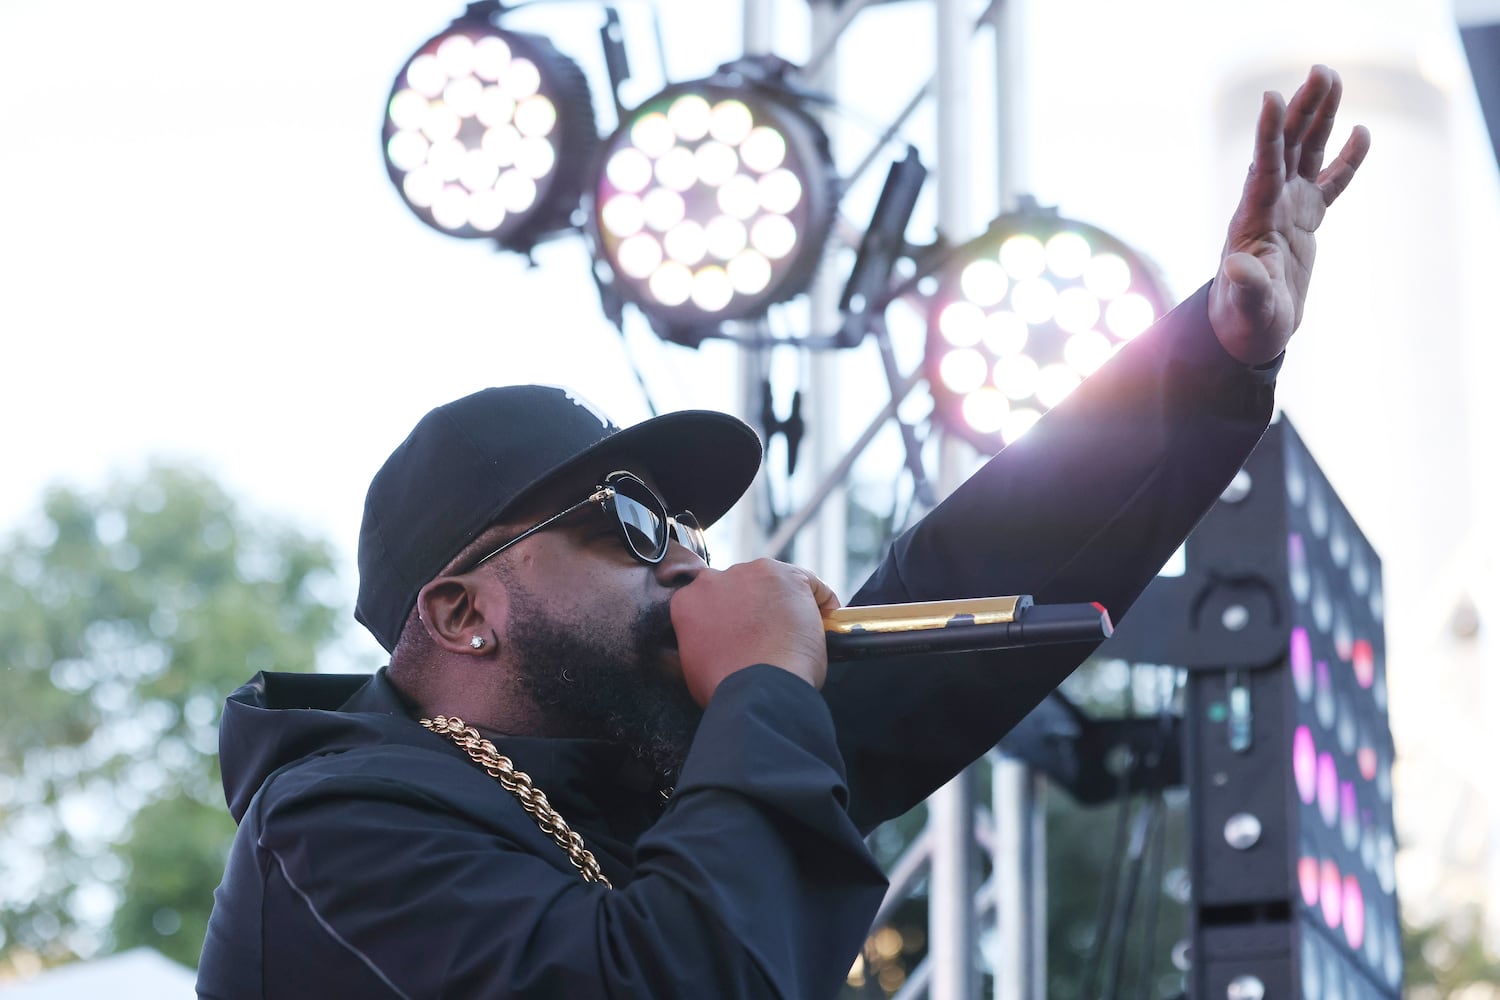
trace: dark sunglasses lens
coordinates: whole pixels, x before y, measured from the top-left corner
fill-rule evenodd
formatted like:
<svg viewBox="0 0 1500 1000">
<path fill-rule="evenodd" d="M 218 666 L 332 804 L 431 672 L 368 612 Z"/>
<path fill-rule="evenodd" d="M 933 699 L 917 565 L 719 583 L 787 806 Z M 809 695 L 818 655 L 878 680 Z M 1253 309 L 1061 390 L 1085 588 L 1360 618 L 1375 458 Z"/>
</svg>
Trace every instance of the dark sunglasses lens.
<svg viewBox="0 0 1500 1000">
<path fill-rule="evenodd" d="M 667 542 L 667 518 L 661 502 L 644 484 L 633 478 L 621 477 L 608 483 L 615 490 L 614 509 L 629 545 L 637 556 L 651 562 L 659 561 L 665 553 Z"/>
<path fill-rule="evenodd" d="M 705 563 L 709 563 L 709 555 L 704 534 L 695 517 L 690 511 L 685 510 L 670 518 L 676 540 L 703 559 Z"/>
</svg>

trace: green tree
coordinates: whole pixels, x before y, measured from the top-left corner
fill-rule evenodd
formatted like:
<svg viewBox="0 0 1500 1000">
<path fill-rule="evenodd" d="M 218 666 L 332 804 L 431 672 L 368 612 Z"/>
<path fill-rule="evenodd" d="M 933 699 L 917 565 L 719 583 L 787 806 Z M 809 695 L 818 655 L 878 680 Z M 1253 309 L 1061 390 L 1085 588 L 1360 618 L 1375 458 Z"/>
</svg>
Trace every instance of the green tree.
<svg viewBox="0 0 1500 1000">
<path fill-rule="evenodd" d="M 1450 997 L 1463 997 L 1469 1000 L 1490 1000 L 1500 996 L 1500 961 L 1486 945 L 1481 931 L 1482 919 L 1478 911 L 1463 911 L 1449 915 L 1446 919 L 1423 925 L 1406 925 L 1403 935 L 1403 952 L 1405 960 L 1405 995 L 1415 1000 L 1437 1000 Z"/>
<path fill-rule="evenodd" d="M 223 697 L 257 669 L 311 670 L 319 650 L 333 638 L 340 617 L 330 546 L 287 525 L 245 513 L 214 481 L 190 468 L 159 463 L 93 493 L 66 486 L 49 489 L 33 521 L 0 543 L 0 713 L 6 738 L 0 744 L 0 971 L 21 964 L 50 964 L 143 943 L 194 966 L 233 824 L 225 809 L 217 768 L 217 727 Z"/>
</svg>

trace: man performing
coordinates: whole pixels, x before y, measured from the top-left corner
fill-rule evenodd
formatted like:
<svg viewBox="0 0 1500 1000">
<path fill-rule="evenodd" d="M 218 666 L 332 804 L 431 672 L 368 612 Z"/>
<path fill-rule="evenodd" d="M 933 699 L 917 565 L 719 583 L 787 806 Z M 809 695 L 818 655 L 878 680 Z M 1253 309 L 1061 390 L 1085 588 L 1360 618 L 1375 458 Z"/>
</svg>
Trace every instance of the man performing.
<svg viewBox="0 0 1500 1000">
<path fill-rule="evenodd" d="M 821 615 L 838 601 L 810 572 L 770 560 L 710 569 L 701 531 L 731 507 L 759 468 L 760 446 L 751 429 L 723 414 L 683 411 L 619 430 L 561 389 L 519 386 L 484 390 L 429 412 L 377 473 L 369 489 L 360 538 L 357 616 L 392 655 L 374 678 L 261 673 L 228 699 L 220 748 L 227 798 L 239 826 L 205 941 L 197 988 L 202 997 L 826 998 L 835 995 L 863 941 L 886 885 L 861 836 L 912 806 L 994 744 L 1092 651 L 1087 644 L 827 665 Z M 1289 103 L 1265 96 L 1249 174 L 1216 278 L 1138 339 L 897 541 L 854 605 L 1029 593 L 1040 603 L 1099 602 L 1120 617 L 1236 473 L 1268 423 L 1281 355 L 1302 315 L 1319 223 L 1364 160 L 1370 137 L 1357 127 L 1335 160 L 1322 165 L 1341 91 L 1336 74 L 1316 66 Z"/>
</svg>

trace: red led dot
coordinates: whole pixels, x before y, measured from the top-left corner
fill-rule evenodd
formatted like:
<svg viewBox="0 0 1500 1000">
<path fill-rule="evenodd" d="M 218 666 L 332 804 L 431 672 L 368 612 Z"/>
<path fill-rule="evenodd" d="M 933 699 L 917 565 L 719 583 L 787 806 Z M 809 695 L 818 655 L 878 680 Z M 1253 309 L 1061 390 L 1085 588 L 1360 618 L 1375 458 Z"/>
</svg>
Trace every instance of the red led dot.
<svg viewBox="0 0 1500 1000">
<path fill-rule="evenodd" d="M 1369 689 L 1373 684 L 1375 672 L 1374 654 L 1372 644 L 1367 640 L 1362 639 L 1354 641 L 1352 653 L 1353 667 L 1357 681 L 1362 688 Z"/>
<path fill-rule="evenodd" d="M 1305 905 L 1311 908 L 1317 905 L 1319 897 L 1319 861 L 1315 856 L 1301 855 L 1298 860 L 1297 870 L 1298 880 L 1302 898 Z"/>
</svg>

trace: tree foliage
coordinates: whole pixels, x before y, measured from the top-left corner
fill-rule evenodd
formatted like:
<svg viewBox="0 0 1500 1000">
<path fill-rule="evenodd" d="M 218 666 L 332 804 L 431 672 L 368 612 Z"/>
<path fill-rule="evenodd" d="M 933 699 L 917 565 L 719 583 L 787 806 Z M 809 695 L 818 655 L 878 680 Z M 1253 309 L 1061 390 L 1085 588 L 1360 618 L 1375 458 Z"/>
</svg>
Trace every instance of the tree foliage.
<svg viewBox="0 0 1500 1000">
<path fill-rule="evenodd" d="M 0 752 L 0 970 L 22 958 L 47 964 L 145 943 L 194 966 L 233 824 L 225 809 L 217 771 L 217 724 L 224 696 L 259 669 L 310 670 L 338 622 L 330 546 L 287 525 L 245 514 L 215 482 L 188 467 L 157 464 L 93 493 L 62 485 L 49 490 L 34 521 L 0 544 L 0 706 L 5 736 Z"/>
<path fill-rule="evenodd" d="M 1466 1000 L 1492 1000 L 1500 996 L 1500 960 L 1485 943 L 1481 929 L 1483 922 L 1477 910 L 1453 912 L 1446 919 L 1419 926 L 1407 925 L 1402 936 L 1405 961 L 1405 995 L 1415 1000 L 1438 1000 L 1442 998 L 1462 998 Z"/>
</svg>

